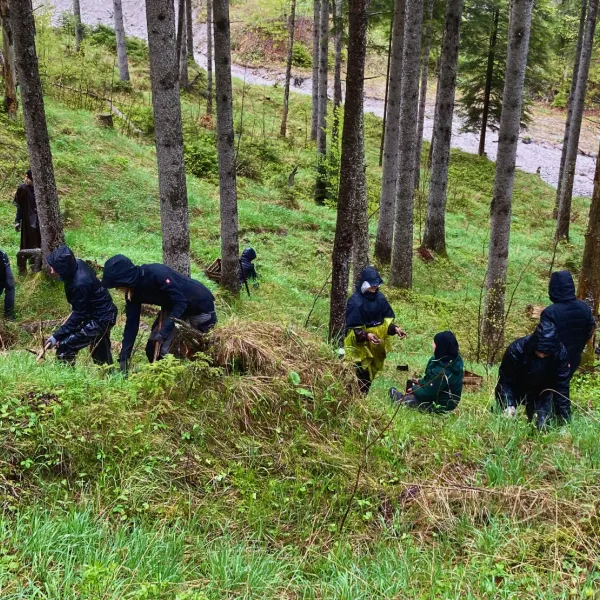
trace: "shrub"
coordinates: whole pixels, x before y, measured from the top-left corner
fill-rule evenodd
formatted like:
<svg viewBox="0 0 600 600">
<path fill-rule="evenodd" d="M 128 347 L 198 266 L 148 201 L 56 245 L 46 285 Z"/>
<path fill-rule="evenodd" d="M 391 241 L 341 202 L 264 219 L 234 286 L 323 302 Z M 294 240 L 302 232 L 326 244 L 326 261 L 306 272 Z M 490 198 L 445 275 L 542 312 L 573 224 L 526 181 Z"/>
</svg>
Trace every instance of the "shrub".
<svg viewBox="0 0 600 600">
<path fill-rule="evenodd" d="M 139 106 L 132 106 L 128 111 L 128 116 L 133 123 L 146 134 L 150 134 L 154 133 L 154 114 L 151 106 L 143 105 Z"/>
<path fill-rule="evenodd" d="M 207 178 L 218 177 L 218 157 L 213 136 L 206 134 L 197 137 L 193 142 L 184 144 L 184 154 L 186 169 L 188 172 L 199 178 Z"/>
<path fill-rule="evenodd" d="M 116 35 L 114 29 L 105 25 L 99 24 L 92 29 L 88 39 L 91 44 L 108 48 L 111 52 L 116 53 Z M 129 59 L 134 62 L 147 61 L 149 57 L 147 44 L 143 40 L 128 37 L 126 40 L 127 51 Z"/>
<path fill-rule="evenodd" d="M 293 49 L 292 56 L 292 64 L 297 67 L 304 68 L 312 68 L 312 57 L 310 53 L 306 47 L 302 44 L 295 44 Z"/>
</svg>

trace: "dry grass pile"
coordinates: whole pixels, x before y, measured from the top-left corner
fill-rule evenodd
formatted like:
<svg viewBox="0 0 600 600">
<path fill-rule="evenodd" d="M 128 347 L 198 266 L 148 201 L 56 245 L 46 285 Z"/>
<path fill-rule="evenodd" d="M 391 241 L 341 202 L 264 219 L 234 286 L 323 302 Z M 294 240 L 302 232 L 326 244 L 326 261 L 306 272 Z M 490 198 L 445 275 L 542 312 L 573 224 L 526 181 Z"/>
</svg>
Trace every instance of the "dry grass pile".
<svg viewBox="0 0 600 600">
<path fill-rule="evenodd" d="M 5 351 L 9 349 L 17 343 L 19 339 L 19 331 L 14 324 L 4 320 L 0 320 L 0 351 Z"/>
</svg>

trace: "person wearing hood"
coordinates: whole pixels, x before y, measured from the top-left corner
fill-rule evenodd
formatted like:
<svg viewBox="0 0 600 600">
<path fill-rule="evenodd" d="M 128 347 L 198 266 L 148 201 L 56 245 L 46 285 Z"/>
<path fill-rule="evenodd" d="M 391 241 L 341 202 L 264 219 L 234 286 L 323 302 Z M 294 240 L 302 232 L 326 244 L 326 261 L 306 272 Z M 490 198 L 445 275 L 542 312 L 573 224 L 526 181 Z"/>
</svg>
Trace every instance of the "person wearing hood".
<svg viewBox="0 0 600 600">
<path fill-rule="evenodd" d="M 8 256 L 5 252 L 0 251 L 0 295 L 4 294 L 4 318 L 8 320 L 14 320 L 15 289 L 15 283 Z"/>
<path fill-rule="evenodd" d="M 186 320 L 193 327 L 203 333 L 208 332 L 217 322 L 213 295 L 208 288 L 198 281 L 182 275 L 164 264 L 148 264 L 137 266 L 128 258 L 122 255 L 116 255 L 107 261 L 104 268 L 103 285 L 108 288 L 116 288 L 124 291 L 126 299 L 126 323 L 121 353 L 119 357 L 119 364 L 122 372 L 127 372 L 127 367 L 139 329 L 142 305 L 147 304 L 159 306 L 161 310 L 154 323 L 146 349 L 148 360 L 153 363 L 156 344 L 160 344 L 158 358 L 162 358 L 169 352 L 176 333 L 174 319 Z"/>
<path fill-rule="evenodd" d="M 20 250 L 41 248 L 41 235 L 39 225 L 36 200 L 33 182 L 32 170 L 28 170 L 25 176 L 24 183 L 19 186 L 16 192 L 13 203 L 17 210 L 14 226 L 16 231 L 21 233 L 20 246 Z"/>
<path fill-rule="evenodd" d="M 93 362 L 100 365 L 113 363 L 111 348 L 110 333 L 116 321 L 118 311 L 108 291 L 101 284 L 92 268 L 84 261 L 76 258 L 69 247 L 62 245 L 45 258 L 49 266 L 51 275 L 64 282 L 64 287 L 67 300 L 72 308 L 72 312 L 64 324 L 48 338 L 46 345 L 57 350 L 57 359 L 73 364 L 79 351 L 89 346 Z"/>
<path fill-rule="evenodd" d="M 553 416 L 560 422 L 570 421 L 571 411 L 569 392 L 570 371 L 568 353 L 560 340 L 555 327 L 548 319 L 540 322 L 532 335 L 517 339 L 506 350 L 499 369 L 499 379 L 495 392 L 498 407 L 502 409 L 510 416 L 514 416 L 519 405 L 525 404 L 527 417 L 531 422 L 535 414 L 537 427 L 541 430 Z"/>
<path fill-rule="evenodd" d="M 390 388 L 389 393 L 392 400 L 411 408 L 415 408 L 423 411 L 441 413 L 453 411 L 458 405 L 462 394 L 464 374 L 464 368 L 462 359 L 460 355 L 458 342 L 453 332 L 445 331 L 435 335 L 433 343 L 434 354 L 430 359 L 427 365 L 424 377 L 418 380 L 408 380 L 406 390 L 406 396 L 394 388 Z"/>
<path fill-rule="evenodd" d="M 360 389 L 363 394 L 368 394 L 372 382 L 376 376 L 383 368 L 386 355 L 391 349 L 391 336 L 397 335 L 401 338 L 405 338 L 407 334 L 394 324 L 395 313 L 384 295 L 380 290 L 383 281 L 376 269 L 370 266 L 363 270 L 356 285 L 356 292 L 348 299 L 346 311 L 346 330 L 344 344 L 344 354 L 346 359 L 352 361 L 355 365 Z"/>
<path fill-rule="evenodd" d="M 591 309 L 585 302 L 576 299 L 574 282 L 571 273 L 567 271 L 559 271 L 552 274 L 549 285 L 549 297 L 553 303 L 542 312 L 541 321 L 547 321 L 554 325 L 560 339 L 567 351 L 569 359 L 571 378 L 581 364 L 581 357 L 587 343 L 593 337 L 596 325 Z"/>
<path fill-rule="evenodd" d="M 256 284 L 258 276 L 255 266 L 253 263 L 257 256 L 256 252 L 253 248 L 249 247 L 243 250 L 240 259 L 240 280 L 241 282 L 252 280 Z"/>
</svg>

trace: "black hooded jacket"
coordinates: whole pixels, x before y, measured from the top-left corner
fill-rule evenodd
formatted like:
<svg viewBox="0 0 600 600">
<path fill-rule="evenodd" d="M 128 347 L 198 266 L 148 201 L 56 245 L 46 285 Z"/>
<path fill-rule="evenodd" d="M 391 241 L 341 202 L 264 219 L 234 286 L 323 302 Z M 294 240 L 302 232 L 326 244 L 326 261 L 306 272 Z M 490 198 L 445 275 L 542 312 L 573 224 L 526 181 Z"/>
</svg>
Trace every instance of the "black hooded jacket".
<svg viewBox="0 0 600 600">
<path fill-rule="evenodd" d="M 109 327 L 115 324 L 117 313 L 117 308 L 113 302 L 109 292 L 101 284 L 92 268 L 84 261 L 76 258 L 68 246 L 61 246 L 50 254 L 47 258 L 47 262 L 58 274 L 63 282 L 67 300 L 72 308 L 72 312 L 66 323 L 53 334 L 56 340 L 60 342 L 78 331 L 87 323 L 94 320 L 101 326 Z"/>
<path fill-rule="evenodd" d="M 105 265 L 102 283 L 108 288 L 128 288 L 133 291 L 126 301 L 126 323 L 120 360 L 130 358 L 139 327 L 142 304 L 152 304 L 169 311 L 171 318 L 165 318 L 160 334 L 163 339 L 167 339 L 175 327 L 172 318 L 182 318 L 196 315 L 213 313 L 215 310 L 213 294 L 202 283 L 178 273 L 169 267 L 161 264 L 151 264 L 135 266 L 130 259 L 122 255 L 117 255 L 108 260 Z"/>
<path fill-rule="evenodd" d="M 255 250 L 250 247 L 245 249 L 244 250 L 240 258 L 241 271 L 240 272 L 240 280 L 243 281 L 245 276 L 246 280 L 252 279 L 253 280 L 257 280 L 258 276 L 256 269 L 252 261 L 256 259 L 257 256 Z"/>
<path fill-rule="evenodd" d="M 386 318 L 394 319 L 395 315 L 393 310 L 383 293 L 379 290 L 374 293 L 363 293 L 361 289 L 364 283 L 368 282 L 371 287 L 378 287 L 384 282 L 375 268 L 369 266 L 363 270 L 356 286 L 356 291 L 349 299 L 347 303 L 346 314 L 346 333 L 351 329 L 369 328 L 382 324 Z"/>
<path fill-rule="evenodd" d="M 560 271 L 552 274 L 549 286 L 549 296 L 553 304 L 545 309 L 541 316 L 541 320 L 553 323 L 561 341 L 567 350 L 572 374 L 577 370 L 581 361 L 581 355 L 587 342 L 591 337 L 596 326 L 590 307 L 584 302 L 576 299 L 574 281 L 569 271 Z"/>
<path fill-rule="evenodd" d="M 552 393 L 554 409 L 559 419 L 566 420 L 570 419 L 570 409 L 569 390 L 570 374 L 567 351 L 561 342 L 553 324 L 542 320 L 532 335 L 518 339 L 506 349 L 499 371 L 499 379 L 496 393 L 506 406 L 518 406 L 522 401 L 537 398 L 544 392 Z M 538 358 L 536 351 L 548 354 L 548 358 Z"/>
</svg>

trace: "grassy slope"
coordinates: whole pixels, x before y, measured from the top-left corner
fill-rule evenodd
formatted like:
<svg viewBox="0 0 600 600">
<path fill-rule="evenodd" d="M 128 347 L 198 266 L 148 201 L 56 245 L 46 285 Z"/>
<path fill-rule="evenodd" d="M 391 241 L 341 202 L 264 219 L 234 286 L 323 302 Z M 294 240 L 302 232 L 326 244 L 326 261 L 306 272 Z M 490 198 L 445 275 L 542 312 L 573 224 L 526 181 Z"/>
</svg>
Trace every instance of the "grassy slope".
<svg viewBox="0 0 600 600">
<path fill-rule="evenodd" d="M 335 532 L 346 506 L 365 439 L 373 439 L 391 415 L 386 398 L 387 386 L 398 382 L 395 364 L 407 362 L 415 372 L 424 367 L 434 332 L 453 327 L 468 358 L 475 344 L 479 291 L 485 268 L 488 208 L 494 171 L 493 163 L 454 152 L 449 193 L 449 257 L 427 264 L 415 260 L 415 289 L 409 293 L 386 291 L 411 338 L 397 347 L 368 399 L 334 410 L 340 391 L 314 389 L 314 407 L 283 378 L 266 387 L 243 377 L 220 377 L 167 363 L 156 372 L 144 369 L 138 355 L 139 376 L 126 380 L 106 376 L 83 357 L 76 369 L 65 369 L 51 359 L 39 367 L 24 349 L 37 343 L 24 335 L 0 363 L 0 427 L 4 438 L 0 482 L 4 512 L 0 522 L 0 598 L 413 597 L 586 597 L 596 589 L 598 549 L 597 482 L 600 460 L 597 411 L 600 401 L 596 380 L 583 378 L 573 387 L 578 408 L 571 427 L 539 436 L 521 421 L 509 422 L 489 414 L 493 372 L 481 393 L 466 395 L 456 415 L 435 418 L 402 410 L 382 440 L 372 450 L 343 536 Z M 236 83 L 236 123 L 239 131 L 244 100 L 242 150 L 253 141 L 280 158 L 259 164 L 262 180 L 239 180 L 242 241 L 257 248 L 262 284 L 252 297 L 233 302 L 218 295 L 219 313 L 224 323 L 234 314 L 245 321 L 277 321 L 301 332 L 314 297 L 327 277 L 335 214 L 310 202 L 312 148 L 304 143 L 308 100 L 294 96 L 291 114 L 292 142 L 277 141 L 280 89 L 243 88 Z M 160 223 L 153 147 L 97 127 L 92 114 L 46 98 L 58 184 L 68 226 L 67 239 L 79 256 L 101 262 L 122 251 L 138 262 L 160 260 Z M 545 283 L 553 249 L 551 245 L 553 192 L 536 177 L 517 174 L 509 279 L 512 286 L 524 275 L 515 295 L 509 335 L 523 334 L 533 326 L 525 317 L 525 304 L 545 302 Z M 218 189 L 214 178 L 188 178 L 195 275 L 219 254 Z M 60 286 L 38 277 L 19 281 L 17 308 L 20 321 L 64 316 L 68 311 Z M 559 250 L 556 266 L 575 266 L 581 253 L 585 203 L 577 199 L 573 245 Z M 366 115 L 369 181 L 376 184 L 379 120 Z M 301 165 L 292 209 L 278 184 L 295 163 Z M 327 322 L 327 300 L 317 302 L 308 330 L 322 340 Z M 198 124 L 202 100 L 191 96 L 184 101 L 188 141 Z M 0 117 L 1 140 L 24 149 L 23 132 Z M 14 257 L 17 239 L 7 226 L 0 231 L 0 245 Z M 8 225 L 14 211 L 8 201 L 0 205 L 0 216 Z M 3 151 L 3 169 L 23 154 Z M 61 44 L 47 41 L 49 61 Z M 13 176 L 4 187 L 6 197 L 18 180 Z"/>
</svg>

